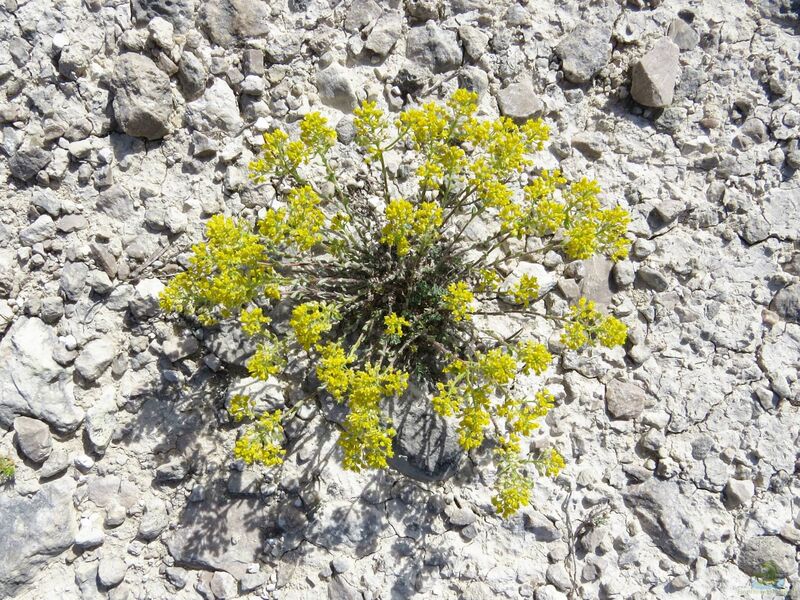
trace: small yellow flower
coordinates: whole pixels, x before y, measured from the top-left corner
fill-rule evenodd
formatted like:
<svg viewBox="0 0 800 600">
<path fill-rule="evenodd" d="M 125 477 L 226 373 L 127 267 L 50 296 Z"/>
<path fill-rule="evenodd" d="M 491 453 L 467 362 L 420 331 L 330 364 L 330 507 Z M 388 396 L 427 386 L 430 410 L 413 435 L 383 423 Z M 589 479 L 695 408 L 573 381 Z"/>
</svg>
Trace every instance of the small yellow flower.
<svg viewBox="0 0 800 600">
<path fill-rule="evenodd" d="M 393 312 L 384 317 L 385 333 L 388 335 L 402 337 L 403 335 L 403 327 L 410 327 L 411 323 L 405 318 L 400 316 Z"/>
<path fill-rule="evenodd" d="M 470 320 L 471 316 L 472 304 L 474 300 L 474 295 L 465 282 L 461 281 L 460 282 L 452 283 L 448 286 L 447 291 L 442 298 L 446 307 L 451 313 L 455 321 Z"/>
</svg>

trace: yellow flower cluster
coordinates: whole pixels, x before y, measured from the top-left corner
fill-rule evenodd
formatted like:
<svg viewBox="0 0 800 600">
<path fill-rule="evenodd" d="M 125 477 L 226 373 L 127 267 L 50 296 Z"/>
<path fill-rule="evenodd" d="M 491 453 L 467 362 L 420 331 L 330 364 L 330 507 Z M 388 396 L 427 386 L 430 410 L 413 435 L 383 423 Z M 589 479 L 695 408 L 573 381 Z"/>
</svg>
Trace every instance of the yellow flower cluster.
<svg viewBox="0 0 800 600">
<path fill-rule="evenodd" d="M 486 427 L 490 426 L 493 414 L 505 420 L 505 427 L 510 436 L 529 435 L 536 426 L 536 421 L 545 416 L 553 405 L 553 396 L 545 390 L 538 392 L 533 401 L 524 401 L 513 396 L 508 391 L 513 387 L 518 372 L 542 374 L 553 358 L 543 345 L 528 341 L 505 349 L 500 347 L 494 348 L 484 353 L 480 352 L 470 361 L 455 359 L 444 371 L 450 377 L 444 382 L 437 382 L 437 393 L 432 399 L 432 406 L 437 413 L 444 417 L 455 416 L 459 419 L 458 429 L 460 445 L 467 450 L 479 447 L 483 443 Z M 503 399 L 499 404 L 493 401 L 493 395 L 498 395 Z"/>
<path fill-rule="evenodd" d="M 449 285 L 446 292 L 442 297 L 443 302 L 452 315 L 455 321 L 471 320 L 472 304 L 475 298 L 473 293 L 470 289 L 466 282 L 460 281 Z"/>
<path fill-rule="evenodd" d="M 514 358 L 511 354 L 506 352 L 501 348 L 495 348 L 485 353 L 479 353 L 476 362 L 480 373 L 486 382 L 496 386 L 503 386 L 508 384 L 513 380 L 516 375 L 517 369 L 517 364 Z"/>
<path fill-rule="evenodd" d="M 311 112 L 306 115 L 300 123 L 300 139 L 309 151 L 315 154 L 323 155 L 335 145 L 337 138 L 335 130 L 327 126 L 327 120 L 317 112 Z"/>
<path fill-rule="evenodd" d="M 403 337 L 403 327 L 410 327 L 411 325 L 409 320 L 400 316 L 393 312 L 390 313 L 390 314 L 384 317 L 385 333 L 390 336 Z"/>
<path fill-rule="evenodd" d="M 265 413 L 250 427 L 244 431 L 235 443 L 233 453 L 236 458 L 242 460 L 247 464 L 260 463 L 268 467 L 276 466 L 282 463 L 286 451 L 282 446 L 283 436 L 282 413 L 279 409 L 271 413 Z"/>
<path fill-rule="evenodd" d="M 251 419 L 255 417 L 254 408 L 255 404 L 251 397 L 247 395 L 238 394 L 231 397 L 229 404 L 228 412 L 233 419 L 238 422 L 247 419 Z"/>
<path fill-rule="evenodd" d="M 317 112 L 313 112 L 306 115 L 300 123 L 300 139 L 291 142 L 287 133 L 280 129 L 262 134 L 264 142 L 262 146 L 260 156 L 249 163 L 250 178 L 259 183 L 265 182 L 268 176 L 273 175 L 279 178 L 290 176 L 299 181 L 298 169 L 313 156 L 324 156 L 327 152 L 336 142 L 336 131 L 327 126 L 327 120 Z"/>
<path fill-rule="evenodd" d="M 292 316 L 289 323 L 300 346 L 305 350 L 310 350 L 320 339 L 323 334 L 329 332 L 332 328 L 335 320 L 339 318 L 338 312 L 335 307 L 324 302 L 316 302 L 312 301 L 301 304 L 295 307 L 292 312 Z"/>
<path fill-rule="evenodd" d="M 427 236 L 434 236 L 438 227 L 442 224 L 442 207 L 436 202 L 430 201 L 422 202 L 415 208 L 409 201 L 402 199 L 394 199 L 386 206 L 385 213 L 387 223 L 382 230 L 381 242 L 396 248 L 398 256 L 404 256 L 409 253 L 411 247 L 410 238 L 414 237 L 421 238 Z"/>
<path fill-rule="evenodd" d="M 514 514 L 522 507 L 529 504 L 533 488 L 533 481 L 523 473 L 524 464 L 520 456 L 519 444 L 515 441 L 508 441 L 502 444 L 495 452 L 495 457 L 498 467 L 498 471 L 494 485 L 496 492 L 492 499 L 492 503 L 499 515 L 504 518 L 508 518 Z"/>
<path fill-rule="evenodd" d="M 365 101 L 359 107 L 354 110 L 354 127 L 356 132 L 355 139 L 356 144 L 363 148 L 366 154 L 365 158 L 370 159 L 378 158 L 382 153 L 387 129 L 389 125 L 382 110 L 377 107 L 377 103 L 373 101 Z"/>
<path fill-rule="evenodd" d="M 338 442 L 346 469 L 383 468 L 391 456 L 395 431 L 385 413 L 387 399 L 402 396 L 409 384 L 409 372 L 430 357 L 430 371 L 419 369 L 419 377 L 435 372 L 448 359 L 431 404 L 438 414 L 456 419 L 459 443 L 466 451 L 481 447 L 488 437 L 499 445 L 494 458 L 498 468 L 494 506 L 504 518 L 531 500 L 531 467 L 553 476 L 565 463 L 555 450 L 531 460 L 522 444 L 554 405 L 554 396 L 545 390 L 520 398 L 517 385 L 520 375 L 543 376 L 554 359 L 545 345 L 531 340 L 512 343 L 516 335 L 489 349 L 464 343 L 481 339 L 472 320 L 476 310 L 476 292 L 492 303 L 501 296 L 527 309 L 540 298 L 539 281 L 526 273 L 511 287 L 500 286 L 505 266 L 525 253 L 543 254 L 554 247 L 573 260 L 601 252 L 616 260 L 627 255 L 629 214 L 621 208 L 602 208 L 598 183 L 585 179 L 571 182 L 558 170 L 531 171 L 533 153 L 543 150 L 550 129 L 538 118 L 520 125 L 505 117 L 493 120 L 477 118 L 478 95 L 459 89 L 444 103 L 429 103 L 403 111 L 396 119 L 389 119 L 375 102 L 364 102 L 354 113 L 355 141 L 362 159 L 359 186 L 340 178 L 337 171 L 353 163 L 327 160 L 338 136 L 320 113 L 310 112 L 299 123 L 297 136 L 278 130 L 264 133 L 262 150 L 250 166 L 253 181 L 271 184 L 279 197 L 254 225 L 217 215 L 208 221 L 205 240 L 193 246 L 186 271 L 174 277 L 160 298 L 164 309 L 196 317 L 202 325 L 233 318 L 256 347 L 246 366 L 251 376 L 263 381 L 280 373 L 288 361 L 313 361 L 320 387 L 348 408 Z M 296 418 L 296 410 L 258 415 L 249 396 L 232 396 L 228 409 L 233 421 L 253 420 L 235 442 L 234 455 L 248 463 L 279 464 L 283 459 L 284 422 Z M 626 326 L 583 299 L 568 312 L 562 340 L 567 348 L 578 349 L 591 344 L 615 346 L 625 342 Z M 413 180 L 394 181 L 385 156 L 395 148 L 416 151 L 408 160 Z M 292 304 L 288 333 L 270 326 L 269 314 L 280 314 L 269 301 L 284 297 Z M 494 223 L 485 239 L 476 241 L 470 225 L 488 219 Z M 383 219 L 372 208 L 376 196 L 386 199 Z M 391 198 L 400 189 L 406 198 Z"/>
<path fill-rule="evenodd" d="M 585 346 L 597 343 L 609 348 L 625 344 L 627 337 L 627 326 L 613 316 L 605 316 L 596 309 L 595 303 L 584 298 L 580 298 L 577 304 L 571 307 L 567 319 L 565 330 L 561 337 L 562 342 L 568 349 L 579 350 Z"/>
<path fill-rule="evenodd" d="M 271 376 L 277 375 L 285 366 L 285 358 L 283 348 L 283 344 L 277 340 L 274 336 L 270 336 L 270 340 L 258 344 L 254 353 L 247 361 L 246 366 L 250 375 L 255 378 L 262 380 L 267 380 Z"/>
<path fill-rule="evenodd" d="M 522 363 L 521 371 L 526 375 L 533 373 L 540 375 L 546 371 L 552 361 L 552 356 L 544 344 L 534 342 L 529 340 L 518 344 L 516 348 L 517 359 Z"/>
<path fill-rule="evenodd" d="M 270 209 L 258 223 L 259 232 L 271 246 L 277 247 L 287 242 L 293 244 L 301 252 L 307 251 L 322 240 L 322 232 L 326 222 L 325 214 L 319 207 L 321 200 L 317 193 L 309 186 L 304 186 L 291 189 L 288 194 L 287 202 L 288 208 Z"/>
<path fill-rule="evenodd" d="M 217 318 L 230 316 L 233 310 L 251 302 L 268 288 L 275 288 L 279 277 L 267 261 L 266 249 L 257 236 L 249 231 L 246 225 L 217 214 L 206 223 L 206 242 L 195 244 L 192 248 L 193 252 L 187 270 L 175 276 L 160 296 L 160 304 L 164 310 L 197 317 L 201 323 L 209 325 L 215 323 Z"/>
<path fill-rule="evenodd" d="M 242 331 L 249 336 L 255 336 L 260 334 L 263 330 L 264 326 L 270 323 L 271 319 L 263 314 L 263 311 L 261 307 L 256 306 L 255 308 L 242 310 L 239 316 L 240 323 L 242 327 Z"/>
<path fill-rule="evenodd" d="M 359 471 L 364 468 L 386 468 L 387 459 L 393 457 L 392 440 L 397 431 L 385 424 L 380 408 L 380 402 L 383 397 L 401 395 L 408 386 L 408 374 L 392 369 L 381 370 L 378 366 L 368 363 L 360 370 L 340 369 L 347 374 L 339 377 L 338 381 L 346 380 L 346 388 L 338 390 L 341 398 L 346 394 L 349 411 L 339 438 L 339 444 L 344 453 L 343 466 L 350 470 Z"/>
<path fill-rule="evenodd" d="M 539 286 L 537 278 L 524 273 L 515 286 L 512 287 L 510 291 L 513 298 L 516 303 L 527 307 L 539 296 Z"/>
</svg>

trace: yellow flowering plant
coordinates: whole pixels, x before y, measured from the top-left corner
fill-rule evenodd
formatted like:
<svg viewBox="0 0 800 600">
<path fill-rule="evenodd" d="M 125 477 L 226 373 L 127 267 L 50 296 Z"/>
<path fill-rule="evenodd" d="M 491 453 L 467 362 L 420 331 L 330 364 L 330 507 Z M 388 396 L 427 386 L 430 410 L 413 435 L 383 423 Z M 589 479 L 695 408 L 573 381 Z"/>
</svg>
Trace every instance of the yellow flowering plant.
<svg viewBox="0 0 800 600">
<path fill-rule="evenodd" d="M 544 387 L 526 397 L 519 389 L 535 384 L 553 364 L 553 352 L 580 351 L 589 346 L 617 347 L 626 341 L 626 326 L 582 297 L 565 315 L 553 315 L 552 323 L 563 322 L 562 345 L 518 335 L 503 338 L 485 328 L 478 316 L 512 312 L 528 318 L 550 318 L 538 279 L 526 272 L 501 291 L 510 268 L 523 262 L 540 262 L 547 252 L 559 252 L 567 261 L 584 259 L 599 253 L 618 261 L 627 255 L 629 214 L 621 207 L 603 208 L 597 181 L 571 181 L 559 170 L 536 169 L 533 159 L 549 139 L 549 129 L 539 118 L 520 125 L 507 118 L 479 119 L 477 95 L 459 88 L 443 103 L 433 102 L 404 110 L 394 120 L 369 100 L 354 111 L 355 144 L 332 153 L 338 137 L 322 115 L 311 112 L 300 121 L 297 137 L 279 129 L 265 133 L 261 153 L 249 164 L 253 182 L 273 187 L 276 199 L 252 222 L 216 215 L 207 222 L 205 241 L 195 244 L 185 270 L 172 278 L 161 297 L 162 308 L 209 325 L 236 318 L 242 332 L 253 339 L 255 350 L 245 365 L 252 377 L 263 380 L 277 376 L 298 359 L 309 365 L 319 386 L 310 397 L 320 404 L 328 398 L 347 406 L 338 441 L 346 469 L 385 468 L 394 454 L 396 433 L 386 405 L 406 399 L 409 382 L 430 391 L 431 411 L 453 422 L 463 450 L 492 449 L 496 469 L 494 507 L 506 518 L 530 501 L 535 472 L 554 477 L 566 462 L 555 448 L 529 455 L 527 439 L 556 402 Z M 230 400 L 228 410 L 234 422 L 246 421 L 232 452 L 246 463 L 279 465 L 284 457 L 284 429 L 297 415 L 301 401 L 258 415 L 252 399 L 239 394 Z M 405 169 L 387 167 L 400 156 Z"/>
</svg>

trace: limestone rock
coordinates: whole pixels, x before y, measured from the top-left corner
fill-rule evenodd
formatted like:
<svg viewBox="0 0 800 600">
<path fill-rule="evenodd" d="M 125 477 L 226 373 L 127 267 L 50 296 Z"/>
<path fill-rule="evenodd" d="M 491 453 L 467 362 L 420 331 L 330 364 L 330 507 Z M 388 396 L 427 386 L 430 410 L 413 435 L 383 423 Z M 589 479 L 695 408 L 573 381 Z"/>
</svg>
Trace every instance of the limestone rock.
<svg viewBox="0 0 800 600">
<path fill-rule="evenodd" d="M 774 297 L 770 305 L 770 309 L 774 311 L 785 320 L 794 323 L 800 323 L 800 283 L 795 283 L 778 291 Z"/>
<path fill-rule="evenodd" d="M 646 396 L 644 391 L 638 385 L 617 379 L 612 379 L 606 386 L 606 403 L 609 414 L 616 419 L 628 420 L 638 418 L 645 406 Z"/>
<path fill-rule="evenodd" d="M 0 342 L 0 424 L 10 428 L 16 415 L 28 415 L 44 421 L 60 432 L 70 432 L 77 428 L 83 418 L 83 412 L 75 406 L 72 376 L 54 361 L 48 349 L 56 347 L 57 341 L 53 330 L 37 318 L 24 318 L 16 321 Z"/>
<path fill-rule="evenodd" d="M 634 99 L 640 104 L 651 107 L 663 107 L 668 106 L 673 102 L 674 91 L 680 74 L 679 47 L 667 37 L 659 39 L 650 50 L 638 61 L 633 65 L 631 76 L 632 82 L 631 93 Z"/>
<path fill-rule="evenodd" d="M 352 82 L 352 74 L 344 67 L 335 63 L 317 72 L 316 80 L 317 90 L 323 103 L 344 112 L 349 112 L 357 106 L 357 97 Z"/>
<path fill-rule="evenodd" d="M 106 337 L 89 341 L 78 356 L 75 362 L 76 371 L 85 379 L 90 382 L 96 381 L 110 365 L 117 353 L 115 345 L 111 339 Z"/>
<path fill-rule="evenodd" d="M 745 541 L 738 558 L 738 565 L 741 570 L 750 575 L 757 575 L 763 572 L 765 566 L 769 563 L 774 563 L 780 576 L 784 577 L 797 572 L 797 566 L 795 559 L 795 549 L 793 545 L 785 542 L 776 536 L 757 536 Z"/>
<path fill-rule="evenodd" d="M 52 449 L 52 440 L 48 426 L 41 421 L 23 416 L 14 419 L 14 429 L 16 436 L 16 441 L 23 455 L 35 463 L 42 463 L 49 457 Z"/>
<path fill-rule="evenodd" d="M 445 479 L 452 475 L 458 465 L 463 453 L 458 443 L 458 436 L 452 423 L 438 415 L 434 412 L 426 395 L 417 385 L 411 384 L 405 396 L 391 408 L 391 417 L 397 433 L 394 439 L 395 456 L 389 461 L 391 466 L 408 476 L 427 481 Z"/>
<path fill-rule="evenodd" d="M 75 536 L 75 520 L 72 496 L 75 489 L 75 482 L 69 478 L 62 478 L 54 482 L 44 484 L 36 494 L 29 498 L 14 494 L 0 494 L 0 538 L 3 542 L 0 546 L 0 596 L 10 598 L 20 586 L 32 578 L 49 559 L 67 550 L 73 543 Z"/>
<path fill-rule="evenodd" d="M 516 121 L 523 122 L 533 117 L 540 115 L 544 107 L 543 103 L 538 97 L 534 90 L 531 81 L 527 79 L 520 82 L 511 84 L 500 90 L 497 94 L 497 98 L 500 110 L 502 114 Z"/>
<path fill-rule="evenodd" d="M 125 561 L 117 557 L 101 558 L 98 567 L 98 581 L 107 588 L 112 588 L 118 586 L 124 579 L 127 569 Z"/>
<path fill-rule="evenodd" d="M 651 479 L 644 483 L 628 487 L 623 494 L 625 501 L 639 518 L 643 529 L 649 534 L 656 545 L 673 558 L 682 562 L 690 562 L 699 556 L 699 533 L 697 529 L 696 518 L 683 504 L 678 486 L 674 483 Z"/>
<path fill-rule="evenodd" d="M 428 67 L 433 73 L 442 73 L 456 69 L 462 64 L 462 51 L 458 44 L 455 32 L 442 29 L 433 21 L 428 21 L 425 26 L 411 28 L 406 39 L 406 56 L 421 66 Z"/>
<path fill-rule="evenodd" d="M 162 17 L 172 24 L 178 32 L 182 32 L 191 28 L 194 24 L 197 0 L 132 0 L 131 7 L 133 18 L 140 24 L 144 24 L 156 17 Z"/>
<path fill-rule="evenodd" d="M 558 45 L 555 50 L 562 62 L 562 69 L 567 80 L 573 83 L 580 84 L 590 81 L 592 77 L 606 65 L 611 55 L 611 26 L 604 23 L 599 24 L 586 22 L 579 25 L 566 36 Z"/>
<path fill-rule="evenodd" d="M 114 82 L 115 90 L 113 104 L 115 118 L 122 131 L 132 136 L 142 137 L 153 140 L 162 138 L 171 131 L 170 121 L 174 111 L 169 77 L 155 65 L 152 60 L 142 55 L 127 52 L 117 59 L 114 72 Z"/>
<path fill-rule="evenodd" d="M 243 125 L 240 115 L 237 101 L 234 92 L 226 82 L 220 79 L 215 79 L 213 83 L 206 89 L 201 97 L 187 104 L 187 110 L 186 117 L 189 124 L 195 129 L 204 133 L 211 133 L 219 131 L 229 134 L 238 134 Z"/>
<path fill-rule="evenodd" d="M 52 154 L 42 148 L 27 145 L 22 147 L 12 154 L 8 161 L 9 170 L 14 177 L 22 181 L 26 182 L 32 179 L 52 161 Z"/>
</svg>

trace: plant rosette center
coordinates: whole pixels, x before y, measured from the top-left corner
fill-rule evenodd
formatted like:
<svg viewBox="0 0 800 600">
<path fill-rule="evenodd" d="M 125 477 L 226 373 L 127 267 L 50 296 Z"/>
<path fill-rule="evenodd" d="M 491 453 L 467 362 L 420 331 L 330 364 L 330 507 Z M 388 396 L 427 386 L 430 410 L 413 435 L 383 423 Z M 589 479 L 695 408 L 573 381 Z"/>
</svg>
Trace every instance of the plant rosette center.
<svg viewBox="0 0 800 600">
<path fill-rule="evenodd" d="M 386 468 L 396 431 L 386 411 L 388 401 L 403 402 L 411 378 L 429 391 L 432 411 L 455 422 L 459 443 L 465 451 L 491 447 L 496 470 L 494 507 L 505 518 L 529 502 L 536 472 L 554 477 L 565 464 L 555 447 L 532 455 L 525 442 L 556 401 L 545 387 L 524 395 L 519 390 L 549 371 L 555 352 L 576 352 L 592 346 L 616 347 L 626 342 L 626 325 L 584 298 L 568 308 L 563 301 L 546 303 L 537 277 L 512 272 L 522 263 L 540 264 L 548 253 L 559 253 L 567 262 L 602 254 L 616 261 L 627 255 L 629 214 L 622 207 L 602 207 L 599 184 L 586 179 L 571 181 L 559 170 L 536 169 L 533 158 L 549 140 L 549 129 L 540 119 L 518 124 L 506 118 L 478 118 L 477 95 L 458 89 L 445 101 L 407 109 L 392 120 L 370 100 L 355 110 L 355 144 L 344 146 L 319 112 L 304 116 L 295 137 L 280 129 L 265 133 L 260 155 L 250 164 L 252 182 L 273 187 L 276 201 L 261 210 L 255 222 L 216 215 L 207 222 L 205 240 L 194 245 L 185 270 L 173 278 L 161 296 L 162 307 L 208 326 L 233 318 L 256 345 L 246 367 L 259 380 L 278 375 L 296 358 L 307 358 L 320 386 L 305 402 L 331 397 L 348 409 L 337 436 L 345 469 Z M 304 402 L 256 415 L 254 398 L 235 396 L 227 407 L 234 421 L 245 421 L 232 452 L 248 464 L 278 465 L 285 459 L 284 431 Z M 523 323 L 543 318 L 563 332 L 555 344 L 532 336 Z M 490 328 L 492 315 L 515 315 L 524 326 L 505 338 Z M 288 330 L 271 321 L 280 305 L 290 313 Z"/>
</svg>

